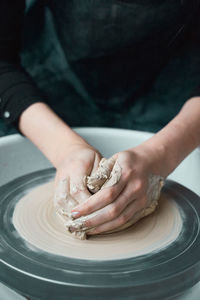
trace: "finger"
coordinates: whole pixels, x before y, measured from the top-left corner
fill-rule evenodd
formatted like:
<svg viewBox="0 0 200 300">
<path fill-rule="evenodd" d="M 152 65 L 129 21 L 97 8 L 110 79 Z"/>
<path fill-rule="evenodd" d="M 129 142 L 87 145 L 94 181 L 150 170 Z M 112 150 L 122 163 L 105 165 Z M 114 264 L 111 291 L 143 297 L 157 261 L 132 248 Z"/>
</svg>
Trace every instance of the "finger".
<svg viewBox="0 0 200 300">
<path fill-rule="evenodd" d="M 135 215 L 141 210 L 141 206 L 140 201 L 136 200 L 132 202 L 131 202 L 119 216 L 113 220 L 103 224 L 87 232 L 88 235 L 94 235 L 102 233 L 108 232 L 108 233 L 112 231 L 117 231 L 118 228 L 124 225 L 130 221 L 134 216 Z M 137 218 L 136 222 L 139 218 Z M 134 223 L 133 221 L 132 225 Z"/>
<path fill-rule="evenodd" d="M 75 217 L 79 217 L 81 216 L 88 215 L 102 208 L 111 203 L 115 200 L 125 187 L 126 183 L 122 180 L 121 179 L 118 183 L 112 186 L 99 191 L 81 204 L 76 207 L 72 210 L 72 215 L 75 214 Z"/>
<path fill-rule="evenodd" d="M 135 200 L 134 197 L 136 196 L 132 193 L 132 189 L 128 188 L 127 189 L 127 185 L 122 191 L 115 201 L 101 209 L 98 210 L 84 217 L 81 217 L 75 220 L 70 226 L 71 226 L 71 230 L 75 231 L 80 229 L 80 227 L 83 228 L 91 228 L 96 227 L 102 224 L 110 221 L 114 219 L 119 216 L 129 203 Z"/>
<path fill-rule="evenodd" d="M 121 197 L 112 203 L 101 209 L 97 211 L 94 215 L 94 216 L 89 215 L 85 222 L 84 223 L 84 227 L 89 228 L 93 228 L 101 225 L 117 218 L 131 202 L 135 201 L 135 199 L 131 198 L 134 196 L 127 193 L 123 191 L 120 195 L 121 195 Z"/>
<path fill-rule="evenodd" d="M 85 223 L 85 226 L 89 228 L 95 227 L 99 225 L 112 220 L 119 216 L 129 203 L 136 199 L 142 198 L 141 197 L 141 192 L 142 194 L 141 185 L 137 182 L 139 181 L 135 181 L 134 184 L 130 182 L 127 186 L 124 187 L 121 192 L 116 198 L 114 201 L 108 204 L 102 208 L 98 210 L 96 208 L 96 213 L 94 216 L 88 215 L 88 219 Z"/>
<path fill-rule="evenodd" d="M 79 166 L 77 171 L 71 173 L 70 176 L 70 192 L 73 197 L 80 203 L 81 203 L 90 197 L 91 195 L 87 187 L 87 183 L 86 179 L 88 175 L 92 172 L 95 172 L 98 167 L 100 160 L 100 155 L 97 153 L 95 153 L 94 156 L 94 160 L 90 167 L 86 169 L 84 164 L 82 164 Z"/>
<path fill-rule="evenodd" d="M 102 159 L 100 154 L 96 153 L 95 152 L 95 157 L 92 170 L 86 175 L 88 175 L 93 176 L 96 172 L 98 169 L 100 162 Z"/>
<path fill-rule="evenodd" d="M 80 202 L 81 203 L 87 199 L 91 196 L 91 193 L 88 191 L 86 183 L 86 178 L 85 169 L 79 169 L 78 171 L 71 174 L 70 175 L 69 191 L 70 195 L 75 198 L 79 205 Z"/>
<path fill-rule="evenodd" d="M 61 205 L 63 200 L 66 199 L 66 196 L 69 192 L 69 186 L 68 182 L 69 182 L 68 178 L 66 178 L 64 179 L 59 181 L 56 186 L 55 190 L 54 199 L 54 205 Z"/>
<path fill-rule="evenodd" d="M 56 211 L 62 213 L 62 214 L 66 214 L 68 212 L 79 203 L 70 195 L 69 190 L 70 185 L 69 184 L 70 181 L 69 178 L 65 178 L 65 179 L 59 181 L 59 182 L 56 188 L 54 198 L 54 205 L 56 209 Z"/>
<path fill-rule="evenodd" d="M 91 196 L 91 194 L 88 190 L 85 182 L 86 180 L 84 175 L 83 178 L 78 181 L 74 182 L 70 177 L 70 194 L 77 200 L 78 204 L 82 203 L 83 202 Z"/>
</svg>

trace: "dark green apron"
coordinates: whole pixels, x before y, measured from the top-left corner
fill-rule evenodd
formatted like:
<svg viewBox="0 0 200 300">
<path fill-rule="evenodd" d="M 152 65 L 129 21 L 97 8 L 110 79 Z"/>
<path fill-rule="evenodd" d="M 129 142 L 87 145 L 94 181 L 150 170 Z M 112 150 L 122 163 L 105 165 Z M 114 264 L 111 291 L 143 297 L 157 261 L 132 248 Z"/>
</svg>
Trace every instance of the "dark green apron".
<svg viewBox="0 0 200 300">
<path fill-rule="evenodd" d="M 32 1 L 27 8 L 25 23 L 24 46 L 22 54 L 22 62 L 25 67 L 32 75 L 40 88 L 46 93 L 47 101 L 56 112 L 71 126 L 107 126 L 152 131 L 156 131 L 163 127 L 179 110 L 183 104 L 190 96 L 194 88 L 200 84 L 200 51 L 197 25 L 194 21 L 197 17 L 199 1 L 190 0 L 184 1 L 170 0 L 52 0 L 50 1 Z"/>
</svg>

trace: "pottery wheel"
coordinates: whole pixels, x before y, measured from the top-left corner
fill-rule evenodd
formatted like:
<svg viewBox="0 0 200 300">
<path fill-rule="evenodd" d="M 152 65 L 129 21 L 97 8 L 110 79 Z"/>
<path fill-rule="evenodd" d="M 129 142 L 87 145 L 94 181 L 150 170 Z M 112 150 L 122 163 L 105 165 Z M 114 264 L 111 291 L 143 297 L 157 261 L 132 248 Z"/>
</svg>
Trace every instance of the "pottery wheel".
<svg viewBox="0 0 200 300">
<path fill-rule="evenodd" d="M 78 258 L 73 254 L 66 256 L 51 253 L 36 247 L 20 236 L 12 222 L 14 209 L 19 200 L 32 189 L 37 186 L 52 180 L 55 170 L 49 169 L 24 176 L 5 185 L 0 188 L 0 259 L 0 280 L 6 285 L 22 294 L 34 299 L 62 300 L 71 299 L 156 299 L 168 299 L 183 292 L 200 280 L 200 206 L 200 198 L 188 189 L 172 181 L 167 181 L 162 191 L 162 196 L 170 198 L 170 201 L 174 201 L 178 209 L 182 226 L 172 242 L 164 244 L 160 247 L 152 247 L 151 251 L 121 253 L 117 256 L 110 257 L 102 256 L 95 258 L 95 255 Z M 104 243 L 106 252 L 106 237 L 103 236 Z M 121 241 L 123 249 L 123 240 Z"/>
</svg>

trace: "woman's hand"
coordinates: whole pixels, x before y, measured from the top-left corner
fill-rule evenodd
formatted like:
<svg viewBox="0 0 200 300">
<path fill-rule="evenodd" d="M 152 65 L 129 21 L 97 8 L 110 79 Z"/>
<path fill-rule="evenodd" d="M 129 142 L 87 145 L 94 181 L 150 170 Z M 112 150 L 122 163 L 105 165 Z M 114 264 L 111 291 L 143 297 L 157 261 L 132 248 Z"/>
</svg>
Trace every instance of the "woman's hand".
<svg viewBox="0 0 200 300">
<path fill-rule="evenodd" d="M 150 174 L 160 174 L 155 171 L 159 169 L 158 164 L 161 160 L 160 154 L 153 151 L 144 145 L 140 145 L 140 146 L 118 153 L 113 156 L 121 168 L 121 177 L 118 183 L 110 187 L 104 189 L 91 196 L 90 198 L 80 205 L 71 210 L 76 213 L 76 218 L 83 216 L 88 215 L 87 219 L 84 223 L 84 227 L 92 229 L 86 233 L 91 235 L 114 230 L 125 224 L 138 212 L 147 206 L 147 191 Z"/>
<path fill-rule="evenodd" d="M 122 171 L 122 176 L 118 183 L 111 187 L 98 192 L 73 210 L 77 212 L 76 218 L 96 212 L 84 222 L 85 227 L 91 227 L 90 234 L 95 234 L 116 229 L 118 227 L 124 224 L 141 209 L 146 207 L 147 203 L 147 194 L 148 178 L 150 174 L 160 175 L 165 178 L 177 167 L 184 158 L 200 144 L 200 97 L 195 97 L 187 101 L 177 116 L 161 130 L 148 140 L 142 144 L 136 147 L 126 151 L 118 153 L 113 156 L 117 159 Z M 92 230 L 93 226 L 97 228 Z"/>
<path fill-rule="evenodd" d="M 68 148 L 63 159 L 58 163 L 57 170 L 55 180 L 55 186 L 57 187 L 62 180 L 66 180 L 69 186 L 69 192 L 71 196 L 79 202 L 81 202 L 91 196 L 91 195 L 87 188 L 86 183 L 86 177 L 96 170 L 97 167 L 101 158 L 101 154 L 95 149 L 87 143 L 79 143 L 70 145 Z"/>
</svg>

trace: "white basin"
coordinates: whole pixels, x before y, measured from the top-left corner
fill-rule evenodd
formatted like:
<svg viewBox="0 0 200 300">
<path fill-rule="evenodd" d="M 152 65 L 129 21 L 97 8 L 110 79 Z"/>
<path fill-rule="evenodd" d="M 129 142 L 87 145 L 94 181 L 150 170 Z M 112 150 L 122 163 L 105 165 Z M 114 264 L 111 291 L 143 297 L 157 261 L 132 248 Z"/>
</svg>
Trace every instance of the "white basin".
<svg viewBox="0 0 200 300">
<path fill-rule="evenodd" d="M 50 163 L 36 147 L 28 140 L 18 134 L 12 135 L 0 138 L 0 186 L 13 179 L 31 172 L 51 167 Z M 77 128 L 76 131 L 86 139 L 91 144 L 97 148 L 104 156 L 108 157 L 112 155 L 113 153 L 133 147 L 141 143 L 152 136 L 152 133 L 129 130 L 102 128 Z M 200 195 L 200 186 L 199 182 L 200 174 L 200 150 L 196 149 L 189 155 L 169 177 L 170 178 L 184 185 Z"/>
<path fill-rule="evenodd" d="M 34 171 L 40 170 L 51 167 L 52 165 L 32 143 L 18 134 L 12 135 L 0 138 L 0 186 L 18 177 Z M 91 144 L 97 148 L 105 157 L 110 157 L 113 153 L 133 147 L 141 143 L 152 136 L 152 133 L 118 129 L 100 128 L 76 128 L 75 130 L 87 140 Z M 199 182 L 200 174 L 200 150 L 198 148 L 189 155 L 169 177 L 170 178 L 184 185 L 193 191 L 200 195 L 200 186 Z M 0 283 L 0 300 L 8 300 L 25 299 L 16 295 L 2 285 Z M 197 300 L 200 293 L 200 283 L 199 283 L 185 295 L 177 299 L 184 300 Z"/>
</svg>

